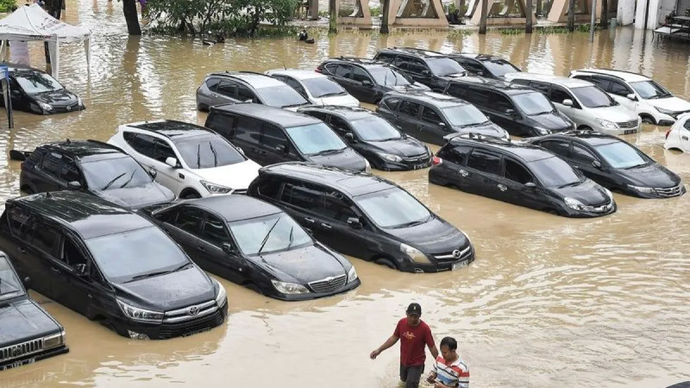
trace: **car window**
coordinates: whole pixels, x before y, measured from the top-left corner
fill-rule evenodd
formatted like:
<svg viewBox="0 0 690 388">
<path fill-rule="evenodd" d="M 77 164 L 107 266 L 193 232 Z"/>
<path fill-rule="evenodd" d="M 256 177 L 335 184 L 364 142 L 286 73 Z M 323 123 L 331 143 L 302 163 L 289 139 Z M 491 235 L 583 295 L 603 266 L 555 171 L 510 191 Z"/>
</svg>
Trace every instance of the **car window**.
<svg viewBox="0 0 690 388">
<path fill-rule="evenodd" d="M 569 99 L 574 101 L 573 97 L 564 89 L 560 87 L 554 86 L 551 89 L 551 93 L 550 97 L 551 101 L 555 103 L 562 104 L 564 100 Z"/>
<path fill-rule="evenodd" d="M 396 56 L 394 54 L 390 53 L 378 53 L 375 58 L 376 60 L 384 62 L 391 62 L 394 60 Z"/>
<path fill-rule="evenodd" d="M 178 159 L 168 142 L 162 139 L 154 138 L 154 142 L 155 146 L 154 151 L 154 159 L 164 163 L 168 157 L 172 157 Z"/>
<path fill-rule="evenodd" d="M 345 133 L 350 132 L 350 130 L 348 126 L 346 121 L 340 118 L 335 116 L 331 116 L 330 121 L 330 126 L 338 132 L 341 133 Z"/>
<path fill-rule="evenodd" d="M 406 58 L 402 56 L 396 57 L 395 65 L 400 68 L 405 70 L 410 73 L 417 74 L 415 75 L 420 75 L 424 71 L 429 69 L 424 62 L 420 60 L 412 58 Z"/>
<path fill-rule="evenodd" d="M 36 71 L 29 71 L 27 72 L 15 72 L 14 76 L 16 80 L 20 85 L 24 92 L 30 95 L 52 91 L 61 90 L 65 88 L 56 80 L 48 74 Z"/>
<path fill-rule="evenodd" d="M 60 177 L 63 181 L 70 182 L 76 181 L 81 183 L 81 175 L 75 163 L 71 160 L 64 158 L 61 168 Z"/>
<path fill-rule="evenodd" d="M 148 184 L 152 182 L 152 178 L 130 155 L 119 158 L 99 160 L 82 163 L 82 166 L 88 187 L 94 190 L 103 190 L 106 186 L 110 189 L 118 189 L 126 187 L 140 187 Z"/>
<path fill-rule="evenodd" d="M 294 183 L 286 183 L 282 194 L 281 201 L 301 209 L 319 214 L 323 208 L 323 200 L 326 193 L 315 185 L 304 183 L 292 184 Z"/>
<path fill-rule="evenodd" d="M 595 160 L 597 160 L 593 153 L 583 147 L 573 143 L 572 152 L 572 159 L 584 163 L 589 164 Z"/>
<path fill-rule="evenodd" d="M 350 65 L 338 64 L 335 70 L 334 75 L 338 77 L 347 78 L 351 77 L 350 76 L 350 71 L 351 67 Z"/>
<path fill-rule="evenodd" d="M 358 66 L 353 66 L 352 79 L 355 81 L 359 82 L 366 81 L 370 81 L 371 83 L 371 78 L 366 71 Z"/>
<path fill-rule="evenodd" d="M 305 89 L 300 82 L 290 77 L 286 77 L 285 79 L 285 83 L 294 89 L 299 93 L 306 98 L 307 96 Z"/>
<path fill-rule="evenodd" d="M 206 81 L 206 86 L 212 91 L 216 91 L 217 87 L 220 82 L 220 79 L 218 78 L 211 78 Z"/>
<path fill-rule="evenodd" d="M 62 158 L 61 154 L 53 152 L 50 152 L 45 154 L 41 162 L 41 170 L 58 178 L 59 174 L 59 169 Z"/>
<path fill-rule="evenodd" d="M 305 105 L 310 103 L 300 94 L 294 89 L 287 85 L 279 85 L 277 86 L 266 87 L 257 89 L 258 96 L 265 104 L 269 106 L 282 108 Z"/>
<path fill-rule="evenodd" d="M 208 134 L 180 139 L 176 144 L 177 149 L 187 166 L 192 169 L 199 169 L 212 168 L 245 162 L 246 158 L 224 138 L 215 134 Z"/>
<path fill-rule="evenodd" d="M 664 88 L 664 87 L 652 80 L 641 81 L 633 82 L 630 84 L 640 96 L 641 98 L 645 99 L 666 98 L 674 95 Z"/>
<path fill-rule="evenodd" d="M 250 117 L 239 116 L 237 119 L 237 124 L 235 130 L 235 139 L 246 142 L 252 144 L 259 144 L 260 138 L 260 130 L 262 123 L 261 121 Z"/>
<path fill-rule="evenodd" d="M 598 108 L 619 105 L 608 94 L 598 87 L 592 84 L 591 86 L 574 88 L 572 92 L 585 107 L 592 108 Z"/>
<path fill-rule="evenodd" d="M 286 136 L 281 129 L 272 124 L 264 123 L 263 126 L 263 132 L 261 142 L 264 146 L 274 149 L 279 145 L 288 146 L 288 140 Z"/>
<path fill-rule="evenodd" d="M 63 241 L 62 253 L 60 257 L 61 261 L 62 261 L 74 269 L 77 273 L 86 273 L 87 267 L 88 262 L 86 257 L 74 242 L 69 238 L 65 237 Z"/>
<path fill-rule="evenodd" d="M 226 80 L 222 80 L 218 86 L 217 87 L 216 92 L 227 97 L 229 97 L 235 99 L 236 95 L 237 87 L 234 82 Z"/>
<path fill-rule="evenodd" d="M 530 169 L 545 187 L 561 187 L 575 184 L 583 181 L 583 176 L 579 173 L 567 163 L 558 157 L 552 157 L 550 158 L 542 159 L 528 163 Z"/>
<path fill-rule="evenodd" d="M 246 255 L 254 255 L 287 250 L 294 248 L 302 247 L 313 244 L 313 239 L 306 233 L 302 227 L 286 214 L 283 212 L 262 217 L 230 223 L 230 229 L 238 244 L 241 251 Z"/>
<path fill-rule="evenodd" d="M 432 108 L 425 106 L 424 108 L 423 106 L 422 116 L 423 120 L 427 122 L 432 124 L 437 125 L 443 121 L 439 115 Z"/>
<path fill-rule="evenodd" d="M 258 194 L 264 197 L 277 199 L 280 192 L 281 186 L 280 180 L 273 178 L 268 178 L 260 179 L 258 182 L 256 187 Z"/>
<path fill-rule="evenodd" d="M 465 165 L 472 148 L 467 146 L 449 146 L 444 148 L 439 152 L 438 156 L 445 161 L 459 165 Z"/>
<path fill-rule="evenodd" d="M 473 60 L 469 60 L 465 59 L 461 63 L 462 66 L 470 72 L 476 74 L 481 73 L 479 72 L 484 72 L 484 69 L 482 65 Z"/>
<path fill-rule="evenodd" d="M 602 89 L 606 91 L 611 91 L 611 82 L 607 79 L 601 77 L 594 76 L 590 77 L 576 77 L 591 82 L 598 86 Z"/>
<path fill-rule="evenodd" d="M 452 96 L 459 98 L 465 98 L 465 96 L 467 89 L 466 87 L 460 84 L 456 83 L 451 83 L 448 88 L 446 93 Z"/>
<path fill-rule="evenodd" d="M 389 67 L 385 66 L 376 66 L 368 68 L 369 74 L 373 77 L 377 85 L 392 86 L 403 86 L 410 85 L 412 81 L 408 80 L 404 75 L 399 72 L 394 70 Z"/>
<path fill-rule="evenodd" d="M 253 91 L 249 88 L 243 85 L 238 85 L 237 90 L 237 99 L 240 101 L 248 101 L 255 102 L 256 97 Z"/>
<path fill-rule="evenodd" d="M 478 88 L 473 87 L 469 87 L 466 92 L 464 99 L 476 106 L 480 108 L 484 108 L 491 107 L 492 104 L 489 98 L 489 94 L 485 90 Z"/>
<path fill-rule="evenodd" d="M 359 139 L 366 141 L 382 141 L 398 139 L 402 137 L 401 133 L 389 122 L 380 116 L 374 115 L 369 115 L 367 117 L 350 122 L 353 131 Z"/>
<path fill-rule="evenodd" d="M 205 127 L 212 129 L 227 138 L 232 139 L 235 135 L 235 124 L 237 120 L 236 116 L 215 110 L 210 113 L 206 122 L 205 123 Z"/>
<path fill-rule="evenodd" d="M 594 147 L 600 156 L 613 168 L 619 169 L 617 168 L 625 169 L 645 165 L 654 162 L 643 153 L 634 147 L 624 142 L 620 141 L 618 142 L 600 145 Z"/>
<path fill-rule="evenodd" d="M 532 81 L 529 85 L 529 86 L 538 91 L 546 95 L 548 95 L 548 94 L 550 87 L 548 84 L 537 82 Z M 526 81 L 524 84 L 527 85 Z"/>
<path fill-rule="evenodd" d="M 20 281 L 10 265 L 9 259 L 5 257 L 0 257 L 0 300 L 10 299 L 25 294 L 25 290 L 23 289 L 21 281 Z M 22 315 L 20 308 L 16 306 L 17 312 Z"/>
<path fill-rule="evenodd" d="M 686 120 L 683 126 L 686 129 L 690 130 L 690 120 Z"/>
<path fill-rule="evenodd" d="M 622 83 L 618 81 L 611 81 L 610 93 L 621 96 L 627 96 L 627 95 L 632 93 L 632 90 L 630 90 Z"/>
<path fill-rule="evenodd" d="M 126 142 L 137 152 L 143 155 L 151 158 L 155 158 L 155 138 L 151 136 L 147 135 L 130 132 L 125 132 L 123 136 Z"/>
<path fill-rule="evenodd" d="M 570 143 L 561 141 L 550 140 L 546 140 L 539 143 L 539 147 L 540 146 L 546 149 L 559 156 L 568 158 L 570 155 Z"/>
<path fill-rule="evenodd" d="M 515 110 L 513 103 L 505 96 L 501 94 L 494 92 L 489 92 L 488 95 L 491 106 L 491 109 L 500 112 L 505 113 L 509 110 Z"/>
<path fill-rule="evenodd" d="M 521 184 L 525 184 L 533 181 L 531 173 L 521 165 L 514 161 L 509 159 L 505 159 L 505 167 L 504 174 L 505 178 L 516 182 Z"/>
<path fill-rule="evenodd" d="M 554 111 L 554 107 L 542 93 L 535 92 L 513 95 L 513 100 L 523 113 L 529 116 L 545 114 Z"/>
<path fill-rule="evenodd" d="M 201 238 L 205 241 L 214 245 L 218 247 L 222 247 L 222 244 L 230 242 L 230 239 L 223 222 L 215 216 L 210 214 L 207 214 L 202 233 Z"/>
<path fill-rule="evenodd" d="M 174 225 L 179 228 L 187 232 L 197 236 L 201 235 L 202 222 L 204 215 L 203 211 L 199 209 L 191 207 L 183 207 L 179 212 L 176 220 Z"/>
<path fill-rule="evenodd" d="M 383 106 L 393 111 L 396 111 L 402 99 L 398 98 L 385 98 L 381 103 Z"/>
<path fill-rule="evenodd" d="M 417 117 L 419 113 L 420 108 L 421 108 L 419 104 L 413 102 L 407 101 L 402 101 L 399 110 L 400 113 L 405 114 L 412 117 Z"/>
<path fill-rule="evenodd" d="M 471 154 L 468 161 L 467 166 L 476 170 L 491 174 L 497 175 L 501 175 L 501 160 L 500 156 L 496 155 L 480 150 L 475 149 Z"/>
<path fill-rule="evenodd" d="M 392 188 L 368 194 L 355 197 L 354 200 L 362 211 L 368 215 L 369 219 L 382 228 L 399 228 L 412 226 L 424 223 L 429 220 L 433 219 L 433 215 L 413 196 L 401 188 L 393 187 Z"/>
<path fill-rule="evenodd" d="M 27 233 L 31 228 L 33 224 L 28 221 L 31 219 L 31 214 L 19 208 L 12 206 L 5 212 L 9 215 L 7 218 L 12 235 L 13 235 L 21 240 L 27 241 L 27 237 Z"/>
<path fill-rule="evenodd" d="M 352 209 L 353 203 L 341 193 L 336 191 L 332 191 L 324 196 L 324 206 L 321 214 L 332 220 L 339 221 L 345 223 L 349 217 L 357 217 L 356 213 Z"/>
<path fill-rule="evenodd" d="M 295 127 L 290 127 L 286 129 L 288 134 L 296 148 L 304 155 L 312 155 L 331 150 L 342 150 L 348 147 L 341 138 L 329 127 L 323 123 L 317 123 L 315 124 L 306 125 Z"/>
<path fill-rule="evenodd" d="M 38 222 L 33 225 L 31 242 L 33 247 L 42 251 L 48 254 L 52 254 L 54 253 L 60 238 L 59 230 L 49 225 Z"/>
<path fill-rule="evenodd" d="M 495 59 L 483 61 L 483 65 L 495 76 L 502 76 L 509 73 L 520 72 L 520 70 L 509 62 L 501 59 Z"/>
</svg>

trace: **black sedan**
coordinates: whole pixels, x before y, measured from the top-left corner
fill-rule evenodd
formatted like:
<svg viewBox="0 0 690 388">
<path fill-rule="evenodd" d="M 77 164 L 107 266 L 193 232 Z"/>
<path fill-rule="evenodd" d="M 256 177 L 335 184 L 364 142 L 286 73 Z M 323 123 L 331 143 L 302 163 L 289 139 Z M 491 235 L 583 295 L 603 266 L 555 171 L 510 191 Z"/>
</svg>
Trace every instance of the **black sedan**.
<svg viewBox="0 0 690 388">
<path fill-rule="evenodd" d="M 387 171 L 399 171 L 425 168 L 429 166 L 432 154 L 428 147 L 418 140 L 400 132 L 390 123 L 376 113 L 366 109 L 337 106 L 299 108 L 299 112 L 321 119 L 350 144 L 352 148 L 366 158 L 374 168 Z"/>
<path fill-rule="evenodd" d="M 555 134 L 527 140 L 546 149 L 562 158 L 589 178 L 603 186 L 621 193 L 642 198 L 664 198 L 681 196 L 687 191 L 681 179 L 678 175 L 656 162 L 637 148 L 625 141 L 617 137 L 590 131 L 573 131 L 560 134 Z"/>
<path fill-rule="evenodd" d="M 56 80 L 48 74 L 37 69 L 11 65 L 8 69 L 9 73 L 11 94 L 12 109 L 45 115 L 50 114 L 77 111 L 86 109 L 80 97 L 68 90 Z M 4 99 L 0 98 L 0 106 L 4 106 Z"/>
<path fill-rule="evenodd" d="M 241 195 L 211 197 L 183 202 L 172 206 L 152 210 L 151 216 L 202 268 L 260 293 L 277 299 L 290 301 L 312 299 L 342 293 L 358 287 L 360 283 L 354 266 L 344 257 L 316 241 L 297 223 L 288 215 L 276 207 L 260 200 Z"/>
</svg>

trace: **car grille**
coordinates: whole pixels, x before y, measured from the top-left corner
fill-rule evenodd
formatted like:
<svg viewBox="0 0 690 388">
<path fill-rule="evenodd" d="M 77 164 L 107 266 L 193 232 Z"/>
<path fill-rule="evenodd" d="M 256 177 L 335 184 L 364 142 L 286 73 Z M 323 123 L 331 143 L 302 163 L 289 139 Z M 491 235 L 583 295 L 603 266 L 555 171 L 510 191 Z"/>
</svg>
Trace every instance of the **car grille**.
<svg viewBox="0 0 690 388">
<path fill-rule="evenodd" d="M 404 157 L 403 160 L 407 162 L 415 162 L 426 161 L 429 159 L 429 155 L 426 153 L 423 154 L 410 156 L 411 157 Z"/>
<path fill-rule="evenodd" d="M 208 301 L 201 304 L 193 305 L 178 309 L 166 312 L 163 320 L 163 324 L 170 323 L 178 323 L 197 319 L 211 314 L 218 310 L 218 306 L 214 300 Z"/>
<path fill-rule="evenodd" d="M 190 321 L 186 321 L 179 323 L 168 324 L 164 323 L 160 326 L 159 337 L 162 339 L 184 336 L 209 329 L 220 325 L 223 321 L 223 316 L 222 311 L 216 308 L 215 312 L 209 315 Z"/>
<path fill-rule="evenodd" d="M 683 190 L 683 185 L 678 185 L 678 186 L 666 188 L 655 188 L 656 194 L 662 197 L 674 197 L 679 196 L 682 194 Z"/>
<path fill-rule="evenodd" d="M 611 210 L 613 206 L 614 201 L 612 201 L 605 205 L 595 206 L 583 206 L 581 210 L 588 212 L 595 213 L 602 213 L 607 212 Z"/>
<path fill-rule="evenodd" d="M 43 338 L 5 347 L 0 349 L 0 361 L 4 361 L 13 359 L 21 357 L 27 355 L 39 352 L 43 350 Z"/>
<path fill-rule="evenodd" d="M 312 282 L 309 283 L 309 287 L 316 293 L 326 293 L 333 292 L 343 287 L 346 283 L 347 279 L 346 275 L 342 275 L 336 277 L 328 278 Z"/>
<path fill-rule="evenodd" d="M 638 120 L 634 120 L 626 122 L 620 122 L 616 124 L 622 129 L 629 129 L 636 128 L 638 125 Z"/>
<path fill-rule="evenodd" d="M 433 256 L 438 261 L 455 261 L 460 260 L 465 258 L 471 254 L 471 246 L 469 243 L 468 246 L 463 249 L 458 249 L 451 252 L 444 253 Z"/>
</svg>

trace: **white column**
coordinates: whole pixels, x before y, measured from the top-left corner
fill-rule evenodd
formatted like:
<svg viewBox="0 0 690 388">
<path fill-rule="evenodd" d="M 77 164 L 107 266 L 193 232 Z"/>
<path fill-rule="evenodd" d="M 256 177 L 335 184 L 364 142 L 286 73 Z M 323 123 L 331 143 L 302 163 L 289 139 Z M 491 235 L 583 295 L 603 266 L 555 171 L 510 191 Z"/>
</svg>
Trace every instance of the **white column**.
<svg viewBox="0 0 690 388">
<path fill-rule="evenodd" d="M 632 24 L 635 17 L 635 4 L 636 0 L 619 0 L 618 3 L 617 18 L 618 24 L 624 26 Z"/>
<path fill-rule="evenodd" d="M 635 28 L 638 29 L 643 29 L 644 27 L 644 17 L 646 9 L 646 5 L 648 1 L 652 1 L 650 0 L 640 0 L 637 2 L 637 6 L 635 14 Z"/>
</svg>

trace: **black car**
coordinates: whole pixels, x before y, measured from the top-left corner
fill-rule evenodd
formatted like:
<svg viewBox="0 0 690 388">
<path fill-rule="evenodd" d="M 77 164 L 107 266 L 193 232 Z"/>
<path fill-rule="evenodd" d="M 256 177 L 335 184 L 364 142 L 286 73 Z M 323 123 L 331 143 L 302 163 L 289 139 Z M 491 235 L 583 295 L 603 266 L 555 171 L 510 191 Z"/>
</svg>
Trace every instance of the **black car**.
<svg viewBox="0 0 690 388">
<path fill-rule="evenodd" d="M 201 268 L 268 296 L 289 301 L 312 299 L 336 294 L 352 290 L 360 285 L 355 268 L 347 259 L 316 241 L 293 219 L 278 208 L 260 200 L 242 195 L 229 195 L 192 200 L 154 211 L 152 217 L 187 253 Z"/>
<path fill-rule="evenodd" d="M 403 132 L 422 141 L 438 145 L 445 144 L 444 136 L 455 133 L 476 133 L 508 139 L 509 135 L 507 131 L 495 124 L 474 106 L 466 101 L 450 96 L 432 92 L 400 93 L 391 92 L 385 95 L 376 111 Z"/>
<path fill-rule="evenodd" d="M 555 134 L 542 137 L 529 139 L 530 143 L 540 146 L 552 152 L 566 161 L 589 178 L 610 190 L 641 198 L 664 198 L 680 196 L 687 191 L 679 176 L 658 163 L 629 143 L 615 136 L 589 131 L 571 131 L 561 134 Z"/>
<path fill-rule="evenodd" d="M 366 109 L 337 106 L 324 106 L 322 107 L 309 107 L 301 108 L 297 111 L 317 118 L 326 123 L 358 152 L 366 158 L 374 168 L 387 171 L 397 171 L 419 169 L 429 167 L 432 154 L 428 147 L 418 140 L 400 132 L 389 122 L 376 113 Z"/>
<path fill-rule="evenodd" d="M 0 251 L 0 371 L 21 366 L 54 356 L 66 353 L 70 350 L 66 345 L 65 332 L 62 326 L 33 300 L 29 296 L 5 253 Z"/>
<path fill-rule="evenodd" d="M 373 59 L 392 64 L 416 81 L 429 87 L 432 91 L 441 92 L 445 89 L 450 80 L 463 77 L 467 75 L 467 71 L 456 61 L 451 59 L 449 55 L 429 50 L 423 49 L 404 47 L 394 47 L 379 50 Z"/>
<path fill-rule="evenodd" d="M 527 137 L 544 135 L 552 133 L 575 129 L 575 124 L 563 114 L 540 92 L 528 87 L 497 80 L 491 80 L 474 77 L 466 77 L 461 80 L 453 81 L 443 93 L 466 100 L 474 105 L 493 121 L 508 131 L 511 135 Z"/>
<path fill-rule="evenodd" d="M 518 205 L 569 217 L 595 217 L 610 214 L 616 211 L 617 207 L 610 191 L 585 177 L 561 159 L 541 147 L 470 134 L 472 135 L 449 136 L 448 143 L 440 149 L 434 158 L 433 165 L 429 171 L 429 182 L 456 188 L 463 191 Z"/>
<path fill-rule="evenodd" d="M 205 126 L 215 131 L 243 150 L 248 157 L 261 165 L 265 165 L 289 161 L 307 161 L 329 166 L 333 166 L 360 171 L 369 171 L 370 167 L 368 161 L 349 146 L 330 128 L 320 120 L 307 115 L 257 104 L 232 104 L 213 107 L 206 121 Z"/>
<path fill-rule="evenodd" d="M 486 78 L 502 79 L 505 74 L 517 72 L 521 72 L 520 69 L 501 57 L 484 54 L 479 54 L 462 53 L 458 54 L 451 54 L 450 57 L 461 65 L 470 74 Z"/>
<path fill-rule="evenodd" d="M 11 96 L 12 109 L 22 111 L 44 115 L 58 113 L 62 113 L 82 110 L 86 108 L 80 97 L 68 90 L 50 75 L 40 70 L 13 64 L 9 64 L 8 67 Z M 0 106 L 5 106 L 4 98 L 0 98 Z"/>
<path fill-rule="evenodd" d="M 227 301 L 225 289 L 192 262 L 176 243 L 159 228 L 144 217 L 89 194 L 72 191 L 63 191 L 36 194 L 8 200 L 0 220 L 0 248 L 6 252 L 22 278 L 28 277 L 31 288 L 92 320 L 99 321 L 122 336 L 139 339 L 161 339 L 189 335 L 221 325 L 227 315 Z"/>
<path fill-rule="evenodd" d="M 375 176 L 305 163 L 283 163 L 262 168 L 258 176 L 249 187 L 248 195 L 273 203 L 282 208 L 303 226 L 312 232 L 316 239 L 339 252 L 407 272 L 435 272 L 459 269 L 474 261 L 474 249 L 467 235 L 433 213 L 408 192 L 391 182 Z"/>
<path fill-rule="evenodd" d="M 34 152 L 11 152 L 11 156 L 16 159 L 26 159 L 21 165 L 20 190 L 30 194 L 49 191 L 70 190 L 81 190 L 98 196 L 122 206 L 134 208 L 173 201 L 176 197 L 172 191 L 154 181 L 156 170 L 147 172 L 138 162 L 115 146 L 95 140 L 68 141 L 51 143 L 37 147 Z"/>
<path fill-rule="evenodd" d="M 342 57 L 326 60 L 314 70 L 330 77 L 344 88 L 353 96 L 359 100 L 364 102 L 376 104 L 380 101 L 384 94 L 391 91 L 430 90 L 427 86 L 417 83 L 410 79 L 393 67 L 385 63 L 368 59 L 363 59 Z"/>
</svg>

